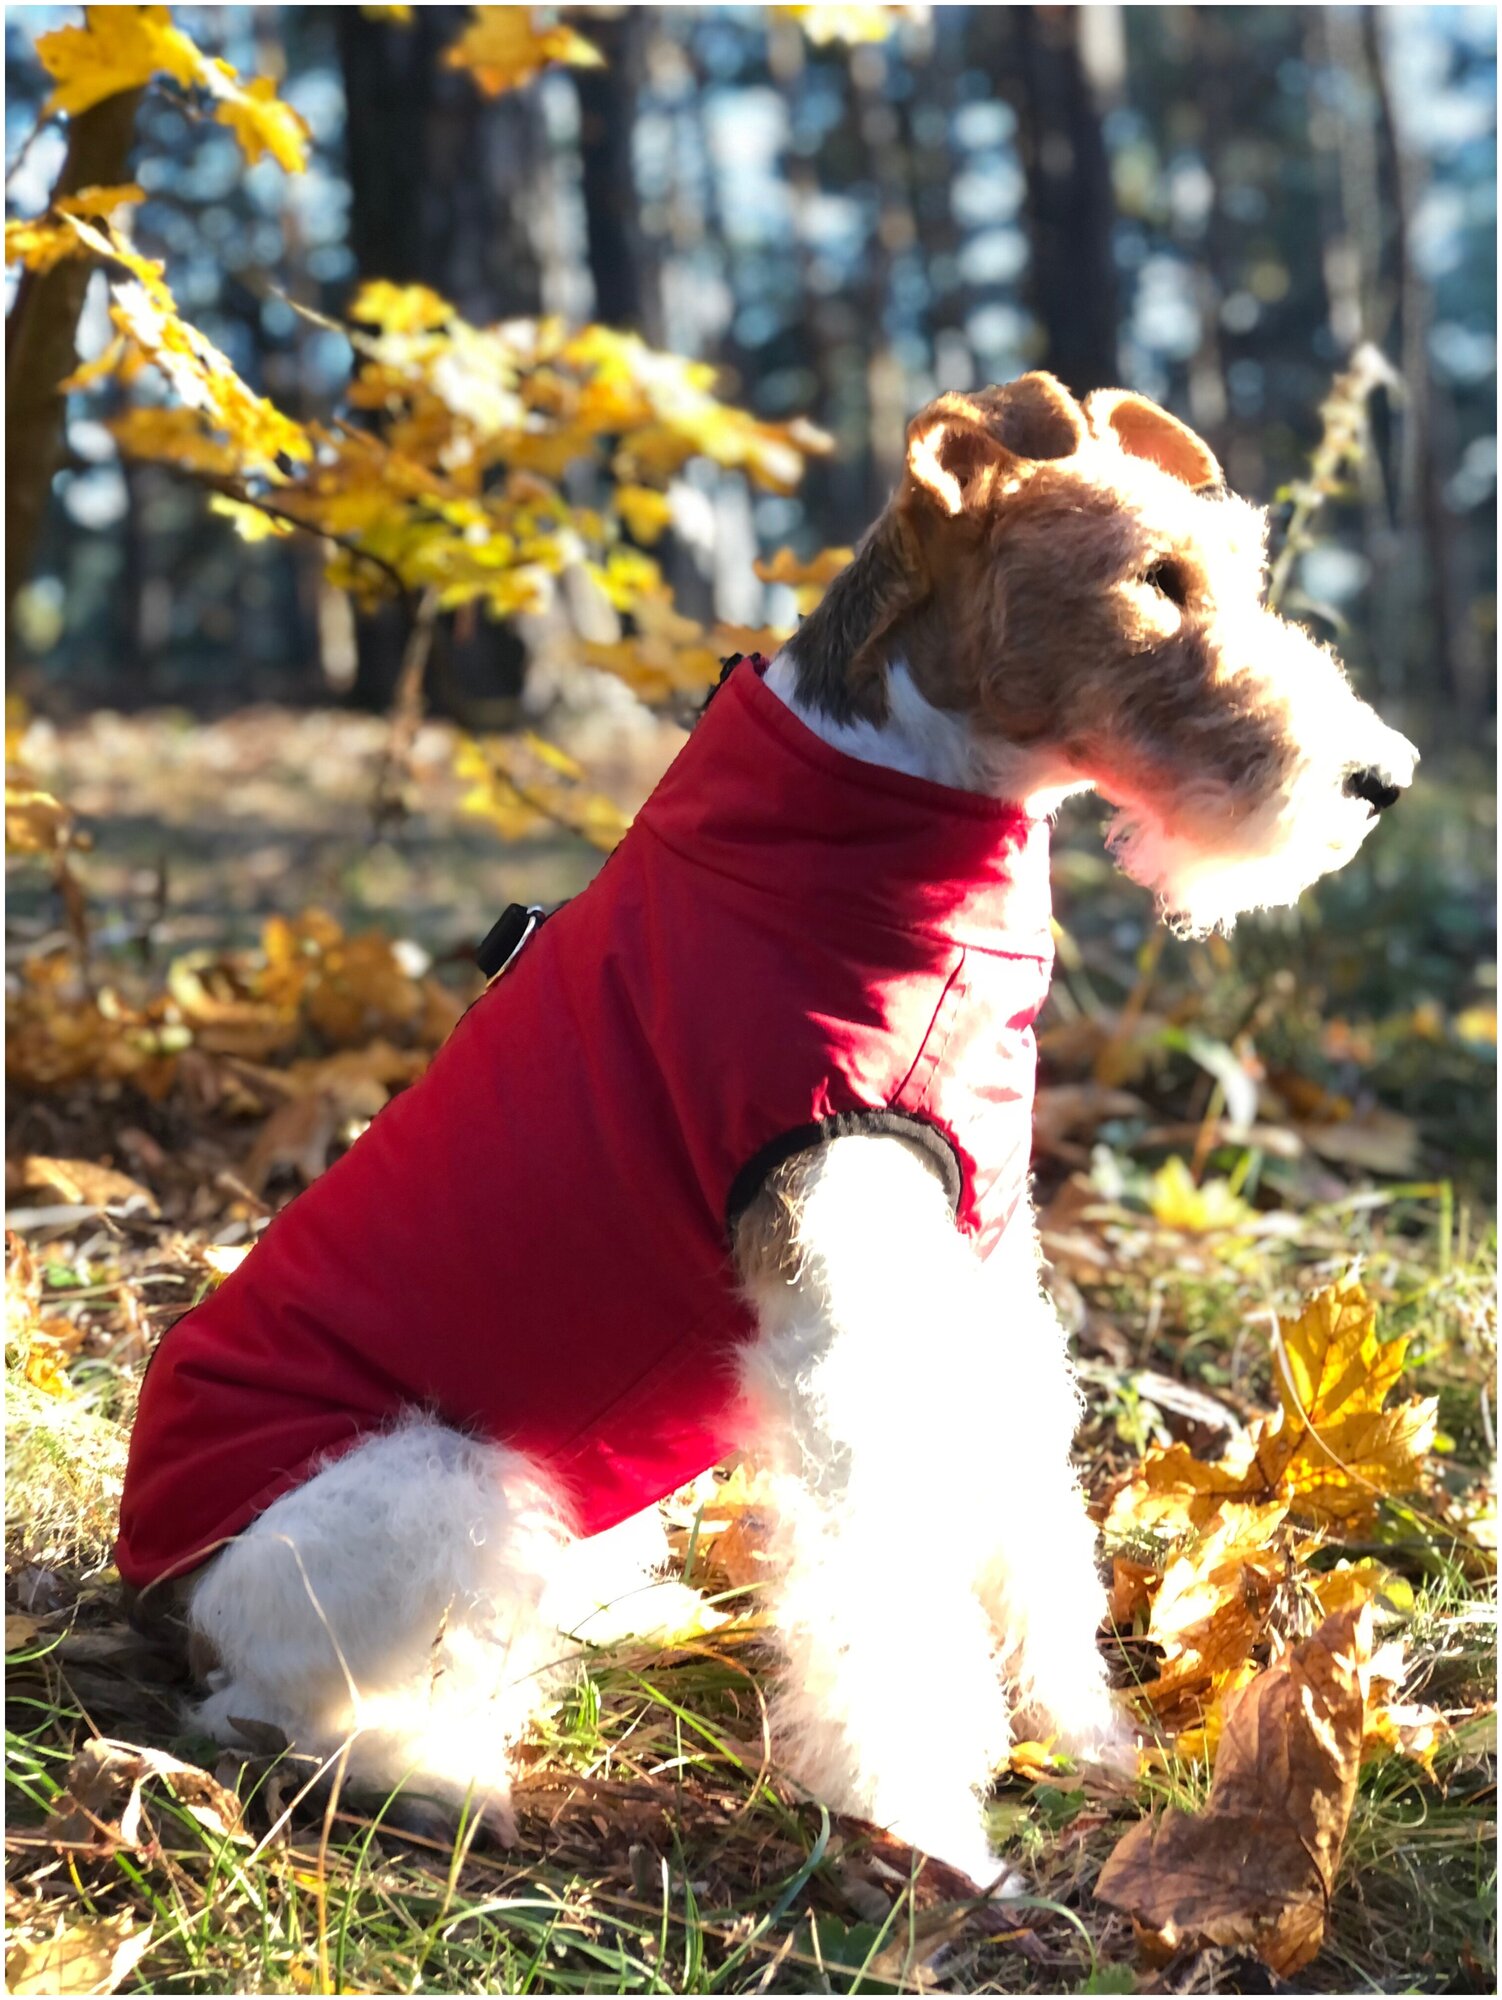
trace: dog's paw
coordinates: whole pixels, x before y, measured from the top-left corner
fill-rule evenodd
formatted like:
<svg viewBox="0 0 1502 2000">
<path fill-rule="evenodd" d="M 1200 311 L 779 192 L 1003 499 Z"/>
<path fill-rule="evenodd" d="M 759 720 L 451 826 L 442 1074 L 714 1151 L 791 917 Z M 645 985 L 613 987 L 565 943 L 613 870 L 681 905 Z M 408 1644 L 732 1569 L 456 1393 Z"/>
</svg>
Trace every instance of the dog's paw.
<svg viewBox="0 0 1502 2000">
<path fill-rule="evenodd" d="M 1136 1778 L 1139 1758 L 1139 1738 L 1131 1720 L 1104 1687 L 1090 1691 L 1086 1698 L 1050 1711 L 1047 1725 L 1039 1733 L 1046 1738 L 1051 1737 L 1054 1750 L 1080 1764 L 1092 1766 L 1119 1779 Z"/>
<path fill-rule="evenodd" d="M 968 1878 L 978 1892 L 990 1898 L 1010 1898 L 1028 1893 L 1024 1878 L 1007 1862 L 992 1854 L 978 1807 L 974 1811 L 953 1822 L 901 1818 L 888 1824 L 888 1833 L 917 1852 Z"/>
</svg>

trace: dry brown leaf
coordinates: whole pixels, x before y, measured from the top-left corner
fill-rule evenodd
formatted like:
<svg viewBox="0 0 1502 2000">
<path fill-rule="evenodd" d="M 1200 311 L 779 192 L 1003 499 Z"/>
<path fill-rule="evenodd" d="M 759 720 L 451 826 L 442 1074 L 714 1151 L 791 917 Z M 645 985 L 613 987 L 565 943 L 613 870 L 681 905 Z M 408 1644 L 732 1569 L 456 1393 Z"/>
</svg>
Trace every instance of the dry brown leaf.
<svg viewBox="0 0 1502 2000">
<path fill-rule="evenodd" d="M 1412 1120 L 1376 1105 L 1344 1119 L 1328 1123 L 1313 1123 L 1294 1127 L 1312 1150 L 1327 1160 L 1386 1176 L 1404 1177 L 1416 1172 L 1420 1163 L 1419 1130 Z"/>
<path fill-rule="evenodd" d="M 89 1918 L 62 1931 L 48 1940 L 15 1944 L 6 1953 L 6 1987 L 12 1995 L 88 1995 L 114 1993 L 129 1976 L 151 1943 L 152 1923 L 140 1926 L 134 1913 L 125 1912 L 115 1916 Z"/>
<path fill-rule="evenodd" d="M 1210 1796 L 1204 1809 L 1194 1815 L 1175 1810 L 1131 1828 L 1114 1849 L 1096 1886 L 1097 1897 L 1128 1912 L 1166 1950 L 1189 1938 L 1251 1950 L 1285 1979 L 1316 1956 L 1323 1939 L 1330 1896 L 1354 1796 L 1366 1713 L 1365 1681 L 1370 1655 L 1370 1612 L 1347 1610 L 1327 1619 L 1316 1633 L 1259 1675 L 1227 1704 Z"/>
<path fill-rule="evenodd" d="M 280 1106 L 266 1122 L 246 1158 L 242 1174 L 246 1184 L 256 1196 L 262 1194 L 273 1172 L 291 1167 L 308 1185 L 321 1175 L 328 1163 L 328 1153 L 341 1122 L 338 1104 L 330 1095 L 316 1093 L 294 1098 Z"/>
<path fill-rule="evenodd" d="M 134 1847 L 142 1842 L 144 1809 L 142 1787 L 152 1779 L 163 1783 L 183 1810 L 209 1833 L 243 1840 L 238 1799 L 207 1772 L 159 1750 L 96 1737 L 84 1745 L 69 1765 L 66 1788 L 47 1822 L 46 1837 L 60 1845 L 119 1846 Z"/>
<path fill-rule="evenodd" d="M 1108 1598 L 1108 1613 L 1113 1624 L 1120 1632 L 1131 1632 L 1138 1614 L 1147 1612 L 1154 1592 L 1162 1578 L 1159 1567 L 1141 1563 L 1121 1555 L 1113 1557 L 1113 1576 Z"/>
<path fill-rule="evenodd" d="M 1071 1142 L 1090 1135 L 1106 1121 L 1145 1115 L 1147 1108 L 1143 1100 L 1132 1093 L 1092 1081 L 1039 1086 L 1035 1095 L 1033 1128 L 1036 1146 L 1069 1160 L 1087 1160 L 1089 1151 L 1081 1144 Z"/>
<path fill-rule="evenodd" d="M 151 1217 L 159 1214 L 159 1207 L 151 1191 L 126 1174 L 92 1161 L 32 1154 L 23 1158 L 19 1165 L 26 1186 L 52 1188 L 67 1202 L 90 1204 L 102 1208 L 117 1207 L 134 1200 L 142 1201 Z"/>
<path fill-rule="evenodd" d="M 37 1618 L 21 1612 L 6 1612 L 5 1617 L 4 1643 L 6 1655 L 24 1649 L 44 1630 L 43 1621 Z"/>
</svg>

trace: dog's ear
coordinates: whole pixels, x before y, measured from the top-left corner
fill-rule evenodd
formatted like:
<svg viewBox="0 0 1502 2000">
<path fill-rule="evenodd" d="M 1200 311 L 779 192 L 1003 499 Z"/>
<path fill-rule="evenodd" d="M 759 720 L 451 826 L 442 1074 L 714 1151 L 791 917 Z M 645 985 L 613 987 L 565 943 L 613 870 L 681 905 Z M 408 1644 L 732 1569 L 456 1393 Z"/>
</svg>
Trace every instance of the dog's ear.
<svg viewBox="0 0 1502 2000">
<path fill-rule="evenodd" d="M 913 418 L 907 433 L 907 473 L 914 486 L 950 518 L 982 508 L 999 483 L 1019 476 L 1030 462 L 1068 457 L 1075 452 L 1088 434 L 1084 413 L 1067 389 L 1049 374 L 1036 370 L 1009 384 L 972 395 L 945 393 Z"/>
<path fill-rule="evenodd" d="M 1103 440 L 1112 436 L 1126 453 L 1148 460 L 1194 489 L 1224 484 L 1222 470 L 1208 446 L 1192 429 L 1145 397 L 1123 390 L 1100 390 L 1086 397 L 1085 409 L 1094 433 Z"/>
</svg>

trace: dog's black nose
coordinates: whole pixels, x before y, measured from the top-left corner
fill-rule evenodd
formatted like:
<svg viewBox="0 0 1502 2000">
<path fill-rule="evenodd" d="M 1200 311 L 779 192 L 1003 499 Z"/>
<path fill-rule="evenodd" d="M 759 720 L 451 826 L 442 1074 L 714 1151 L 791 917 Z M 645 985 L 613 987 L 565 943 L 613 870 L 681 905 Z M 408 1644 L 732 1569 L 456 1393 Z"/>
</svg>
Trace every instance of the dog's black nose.
<svg viewBox="0 0 1502 2000">
<path fill-rule="evenodd" d="M 1364 800 L 1377 812 L 1383 812 L 1398 800 L 1402 788 L 1390 782 L 1384 774 L 1373 768 L 1352 770 L 1346 775 L 1343 790 L 1346 796 Z"/>
</svg>

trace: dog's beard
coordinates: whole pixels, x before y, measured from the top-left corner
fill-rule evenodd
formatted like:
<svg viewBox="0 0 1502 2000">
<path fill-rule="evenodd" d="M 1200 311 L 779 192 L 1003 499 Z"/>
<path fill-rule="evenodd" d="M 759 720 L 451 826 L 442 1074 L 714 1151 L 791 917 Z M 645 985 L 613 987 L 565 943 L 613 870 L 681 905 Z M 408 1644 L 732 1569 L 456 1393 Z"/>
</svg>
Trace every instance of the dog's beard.
<svg viewBox="0 0 1502 2000">
<path fill-rule="evenodd" d="M 1191 937 L 1230 932 L 1238 916 L 1257 910 L 1292 906 L 1318 879 L 1344 866 L 1356 853 L 1377 819 L 1364 802 L 1345 796 L 1327 773 L 1305 769 L 1290 787 L 1267 801 L 1222 841 L 1207 841 L 1168 827 L 1145 806 L 1120 807 L 1107 830 L 1107 847 L 1128 876 L 1157 896 L 1164 919 L 1178 934 Z M 1215 815 L 1205 798 L 1191 817 L 1200 824 L 1213 823 Z"/>
</svg>

